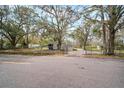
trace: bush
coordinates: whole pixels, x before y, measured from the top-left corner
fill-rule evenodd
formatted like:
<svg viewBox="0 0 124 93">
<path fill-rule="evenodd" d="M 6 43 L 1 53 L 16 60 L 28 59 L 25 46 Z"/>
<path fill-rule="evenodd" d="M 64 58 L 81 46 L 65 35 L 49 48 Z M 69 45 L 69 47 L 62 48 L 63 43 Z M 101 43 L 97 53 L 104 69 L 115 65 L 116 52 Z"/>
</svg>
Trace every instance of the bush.
<svg viewBox="0 0 124 93">
<path fill-rule="evenodd" d="M 75 49 L 74 47 L 73 51 L 77 51 L 76 47 Z"/>
<path fill-rule="evenodd" d="M 41 56 L 52 55 L 63 55 L 64 53 L 64 51 L 58 51 L 60 50 L 52 51 L 47 50 L 33 49 L 15 49 L 13 50 L 2 50 L 1 49 L 0 54 L 15 54 L 28 55 L 37 55 Z"/>
</svg>

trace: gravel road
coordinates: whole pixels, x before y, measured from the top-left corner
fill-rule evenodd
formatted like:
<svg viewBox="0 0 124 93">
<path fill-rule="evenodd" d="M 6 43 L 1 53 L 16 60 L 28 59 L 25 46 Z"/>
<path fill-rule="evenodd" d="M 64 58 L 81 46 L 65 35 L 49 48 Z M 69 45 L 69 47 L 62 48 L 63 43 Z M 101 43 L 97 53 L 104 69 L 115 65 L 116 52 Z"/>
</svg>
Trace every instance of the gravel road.
<svg viewBox="0 0 124 93">
<path fill-rule="evenodd" d="M 86 58 L 78 57 L 58 56 L 32 56 L 12 55 L 0 55 L 0 87 L 7 88 L 76 88 L 100 88 L 98 87 L 104 88 L 108 88 L 112 87 L 112 88 L 116 87 L 120 88 L 123 87 L 124 89 L 124 60 L 110 59 L 104 59 Z"/>
</svg>

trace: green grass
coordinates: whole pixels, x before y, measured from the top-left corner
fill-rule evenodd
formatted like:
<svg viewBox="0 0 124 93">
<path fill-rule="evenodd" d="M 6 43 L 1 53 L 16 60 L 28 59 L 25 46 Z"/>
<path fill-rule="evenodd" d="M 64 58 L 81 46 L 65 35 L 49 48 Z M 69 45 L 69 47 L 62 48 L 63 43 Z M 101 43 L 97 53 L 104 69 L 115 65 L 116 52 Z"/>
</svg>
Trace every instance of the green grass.
<svg viewBox="0 0 124 93">
<path fill-rule="evenodd" d="M 91 51 L 100 51 L 102 50 L 98 50 L 97 47 L 86 46 L 86 50 Z"/>
<path fill-rule="evenodd" d="M 115 53 L 124 53 L 124 50 L 115 50 Z"/>
<path fill-rule="evenodd" d="M 99 50 L 98 51 L 97 47 L 86 46 L 86 50 L 91 51 L 97 51 L 101 52 L 102 50 L 101 49 Z M 115 50 L 115 53 L 124 53 L 124 49 L 122 50 Z"/>
<path fill-rule="evenodd" d="M 91 54 L 93 55 L 90 54 L 86 54 L 88 55 L 83 55 L 83 57 L 88 58 L 106 58 L 119 59 L 124 59 L 124 54 L 123 56 L 113 55 L 110 56 L 110 55 L 97 54 Z"/>
<path fill-rule="evenodd" d="M 63 55 L 64 53 L 64 51 L 55 50 L 53 51 L 48 50 L 34 49 L 13 49 L 15 50 L 11 49 L 9 50 L 0 50 L 0 54 L 13 54 L 26 55 L 37 55 L 41 56 L 54 55 Z"/>
</svg>

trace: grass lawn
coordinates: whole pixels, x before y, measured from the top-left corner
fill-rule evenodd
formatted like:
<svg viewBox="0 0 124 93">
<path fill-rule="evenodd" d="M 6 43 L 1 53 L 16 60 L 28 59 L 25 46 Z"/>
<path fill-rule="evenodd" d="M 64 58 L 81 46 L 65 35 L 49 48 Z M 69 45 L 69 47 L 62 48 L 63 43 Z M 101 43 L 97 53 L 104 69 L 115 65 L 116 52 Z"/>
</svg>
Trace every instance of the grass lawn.
<svg viewBox="0 0 124 93">
<path fill-rule="evenodd" d="M 0 50 L 0 54 L 15 54 L 28 55 L 37 55 L 41 56 L 50 55 L 63 55 L 64 53 L 64 51 L 55 50 L 51 51 L 53 50 L 43 49 L 42 50 L 37 48 L 35 49 L 14 49 L 4 50 Z"/>
<path fill-rule="evenodd" d="M 98 54 L 86 54 L 88 55 L 83 55 L 83 57 L 88 58 L 106 58 L 119 59 L 124 59 L 124 55 L 119 56 L 121 55 L 110 55 L 112 56 L 108 55 Z"/>
<path fill-rule="evenodd" d="M 99 50 L 98 51 L 97 47 L 92 47 L 92 48 L 89 46 L 87 46 L 86 49 L 88 51 L 94 51 L 101 52 L 102 50 L 101 49 Z M 115 52 L 114 50 L 115 54 L 123 54 L 124 56 L 124 50 L 115 50 Z"/>
<path fill-rule="evenodd" d="M 90 51 L 99 51 L 100 53 L 101 49 L 99 50 L 96 48 L 98 47 L 94 47 L 88 46 L 87 45 L 86 50 Z"/>
<path fill-rule="evenodd" d="M 124 50 L 115 50 L 115 53 L 124 53 Z"/>
</svg>

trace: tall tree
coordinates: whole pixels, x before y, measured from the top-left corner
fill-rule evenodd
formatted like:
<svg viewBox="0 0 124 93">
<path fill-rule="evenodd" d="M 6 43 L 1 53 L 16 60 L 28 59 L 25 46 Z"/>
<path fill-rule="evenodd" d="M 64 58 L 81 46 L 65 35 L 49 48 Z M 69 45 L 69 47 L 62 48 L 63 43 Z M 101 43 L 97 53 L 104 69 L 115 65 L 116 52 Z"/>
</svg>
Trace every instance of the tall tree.
<svg viewBox="0 0 124 93">
<path fill-rule="evenodd" d="M 103 45 L 103 54 L 107 54 L 107 40 L 106 33 L 107 35 L 106 30 L 106 22 L 105 17 L 106 19 L 105 15 L 106 16 L 105 14 L 106 10 L 106 6 L 100 5 L 96 6 L 98 5 L 93 5 L 95 6 L 91 6 L 87 8 L 86 9 L 86 10 L 84 14 L 84 16 L 85 18 L 90 20 L 96 23 L 99 23 L 101 25 L 101 29 L 98 30 L 97 28 L 97 33 L 101 33 L 100 31 L 102 31 L 102 33 L 101 37 L 102 35 Z M 93 15 L 92 17 L 90 16 L 90 17 L 86 15 Z"/>
<path fill-rule="evenodd" d="M 74 39 L 78 40 L 79 44 L 80 44 L 80 48 L 84 48 L 82 49 L 86 50 L 86 47 L 89 35 L 90 35 L 90 32 L 92 27 L 90 22 L 89 21 L 85 21 L 82 26 L 80 26 L 72 33 L 74 38 Z"/>
<path fill-rule="evenodd" d="M 64 37 L 64 34 L 65 36 L 67 29 L 68 31 L 69 26 L 70 26 L 76 21 L 79 19 L 79 16 L 77 12 L 75 12 L 79 10 L 77 10 L 72 8 L 72 6 L 59 6 L 55 5 L 57 6 L 40 6 L 40 7 L 43 11 L 44 13 L 42 14 L 42 18 L 44 21 L 46 27 L 51 33 L 52 34 L 54 35 L 54 39 L 56 43 L 57 41 L 58 45 L 58 48 L 60 51 Z M 45 15 L 45 16 L 43 19 L 43 15 Z"/>
<path fill-rule="evenodd" d="M 108 48 L 107 46 L 108 49 L 107 54 L 112 55 L 114 54 L 115 44 L 115 35 L 118 30 L 123 28 L 124 26 L 124 6 L 122 5 L 112 5 L 114 6 L 110 5 L 112 6 L 107 6 L 108 21 L 107 25 L 108 25 L 109 32 L 107 33 L 109 33 L 108 37 L 109 35 L 108 44 Z"/>
<path fill-rule="evenodd" d="M 0 6 L 0 39 L 1 37 L 0 42 L 0 49 L 3 49 L 3 42 L 4 44 L 3 39 L 3 34 L 1 32 L 3 29 L 3 23 L 6 19 L 7 21 L 7 16 L 9 13 L 9 7 L 4 5 Z"/>
<path fill-rule="evenodd" d="M 96 17 L 89 18 L 85 15 L 85 18 L 87 18 L 91 20 L 91 21 L 95 21 L 101 24 L 103 35 L 103 42 L 104 54 L 113 55 L 114 53 L 114 48 L 115 44 L 114 46 L 115 35 L 117 31 L 123 27 L 124 19 L 124 6 L 120 5 L 106 6 L 102 6 L 103 5 L 99 6 L 93 6 L 89 8 L 87 8 L 85 13 L 87 14 L 90 13 L 92 13 L 90 14 Z"/>
<path fill-rule="evenodd" d="M 29 42 L 29 34 L 32 27 L 33 27 L 36 15 L 34 11 L 31 7 L 32 6 L 15 6 L 14 11 L 15 16 L 16 20 L 15 20 L 19 26 L 19 28 L 23 28 L 25 32 L 26 36 L 25 34 L 25 40 L 26 46 L 24 47 L 28 48 Z"/>
<path fill-rule="evenodd" d="M 9 22 L 7 24 L 6 22 L 3 26 L 3 31 L 2 29 L 1 34 L 5 36 L 10 42 L 12 46 L 12 48 L 16 48 L 16 45 L 21 38 L 22 38 L 24 34 L 22 29 L 18 29 L 18 27 L 15 23 Z"/>
</svg>

